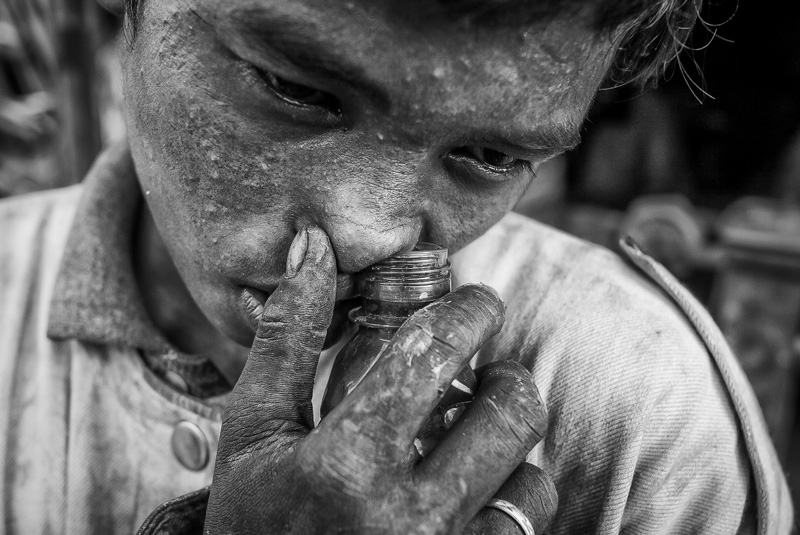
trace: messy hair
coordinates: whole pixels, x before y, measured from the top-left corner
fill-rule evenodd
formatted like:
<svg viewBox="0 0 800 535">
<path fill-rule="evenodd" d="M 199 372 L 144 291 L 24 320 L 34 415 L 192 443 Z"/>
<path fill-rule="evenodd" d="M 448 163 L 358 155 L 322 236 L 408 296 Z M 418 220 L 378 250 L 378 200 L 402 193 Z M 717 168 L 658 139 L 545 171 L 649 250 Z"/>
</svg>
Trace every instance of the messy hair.
<svg viewBox="0 0 800 535">
<path fill-rule="evenodd" d="M 699 17 L 699 11 L 703 0 L 437 0 L 444 6 L 458 15 L 479 21 L 486 20 L 513 19 L 515 24 L 524 23 L 528 18 L 518 15 L 548 9 L 562 11 L 592 2 L 597 4 L 594 23 L 597 29 L 615 38 L 615 56 L 605 84 L 616 86 L 632 83 L 642 88 L 656 83 L 684 48 L 692 30 Z M 130 39 L 134 39 L 139 20 L 142 0 L 125 0 L 125 27 Z M 501 12 L 508 16 L 498 17 Z"/>
</svg>

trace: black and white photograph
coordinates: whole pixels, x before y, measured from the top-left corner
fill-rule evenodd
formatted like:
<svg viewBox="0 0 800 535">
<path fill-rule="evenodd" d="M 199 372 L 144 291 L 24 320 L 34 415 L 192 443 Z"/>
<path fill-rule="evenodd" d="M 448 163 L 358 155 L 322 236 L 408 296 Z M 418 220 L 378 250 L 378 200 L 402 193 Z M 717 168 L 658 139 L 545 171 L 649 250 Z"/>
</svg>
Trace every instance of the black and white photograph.
<svg viewBox="0 0 800 535">
<path fill-rule="evenodd" d="M 746 0 L 0 0 L 0 535 L 800 535 L 800 259 L 800 4 Z"/>
</svg>

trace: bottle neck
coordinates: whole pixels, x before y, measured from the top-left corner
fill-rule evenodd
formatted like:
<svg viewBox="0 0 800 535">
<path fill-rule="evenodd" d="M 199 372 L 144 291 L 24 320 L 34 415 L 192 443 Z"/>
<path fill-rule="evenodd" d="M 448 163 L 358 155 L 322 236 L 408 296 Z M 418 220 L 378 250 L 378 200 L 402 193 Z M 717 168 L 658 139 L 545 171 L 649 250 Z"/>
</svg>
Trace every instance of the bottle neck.
<svg viewBox="0 0 800 535">
<path fill-rule="evenodd" d="M 397 328 L 412 314 L 450 292 L 451 287 L 450 266 L 447 250 L 434 244 L 419 242 L 412 251 L 399 253 L 362 271 L 357 277 L 357 285 L 362 298 L 362 306 L 352 311 L 350 317 L 357 324 L 370 327 L 387 328 Z"/>
</svg>

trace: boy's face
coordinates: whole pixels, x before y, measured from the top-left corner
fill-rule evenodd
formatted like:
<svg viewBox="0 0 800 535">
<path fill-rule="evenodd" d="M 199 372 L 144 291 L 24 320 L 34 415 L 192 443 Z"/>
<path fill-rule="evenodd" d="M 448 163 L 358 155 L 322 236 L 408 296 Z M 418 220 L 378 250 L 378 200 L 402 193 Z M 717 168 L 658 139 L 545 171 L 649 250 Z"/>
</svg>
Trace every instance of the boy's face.
<svg viewBox="0 0 800 535">
<path fill-rule="evenodd" d="M 249 344 L 254 334 L 241 300 L 245 287 L 270 294 L 283 276 L 287 249 L 297 231 L 310 223 L 321 227 L 330 235 L 341 274 L 353 273 L 423 239 L 456 250 L 477 237 L 509 211 L 533 178 L 536 165 L 574 145 L 585 113 L 610 61 L 611 44 L 588 27 L 588 14 L 544 20 L 519 28 L 470 23 L 451 15 L 433 0 L 419 2 L 300 0 L 146 0 L 134 46 L 123 45 L 126 107 L 132 149 L 143 190 L 165 244 L 196 302 L 215 325 L 240 344 Z"/>
</svg>

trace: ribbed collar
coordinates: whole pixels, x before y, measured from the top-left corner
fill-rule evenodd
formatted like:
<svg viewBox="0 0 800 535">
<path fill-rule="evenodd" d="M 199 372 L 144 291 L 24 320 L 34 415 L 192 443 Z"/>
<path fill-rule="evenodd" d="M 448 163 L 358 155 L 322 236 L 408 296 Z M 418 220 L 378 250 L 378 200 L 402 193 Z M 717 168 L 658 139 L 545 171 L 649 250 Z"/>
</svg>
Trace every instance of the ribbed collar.
<svg viewBox="0 0 800 535">
<path fill-rule="evenodd" d="M 55 339 L 75 338 L 92 343 L 130 347 L 155 352 L 167 352 L 171 347 L 148 318 L 135 279 L 132 261 L 133 239 L 138 212 L 142 198 L 131 157 L 125 142 L 108 150 L 99 157 L 85 179 L 83 192 L 66 246 L 56 283 L 49 316 L 48 335 Z"/>
</svg>

